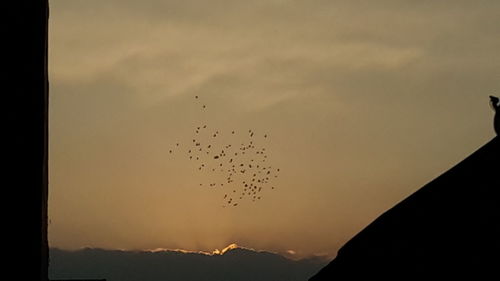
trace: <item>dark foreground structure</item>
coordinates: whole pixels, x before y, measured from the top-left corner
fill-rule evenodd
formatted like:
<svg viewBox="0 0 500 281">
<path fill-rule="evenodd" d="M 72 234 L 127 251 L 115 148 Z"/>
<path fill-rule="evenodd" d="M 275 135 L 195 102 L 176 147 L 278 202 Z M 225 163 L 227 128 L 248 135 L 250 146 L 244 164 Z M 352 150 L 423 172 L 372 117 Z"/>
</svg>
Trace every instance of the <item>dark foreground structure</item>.
<svg viewBox="0 0 500 281">
<path fill-rule="evenodd" d="M 469 280 L 500 280 L 500 137 L 496 137 L 456 166 L 435 179 L 379 217 L 342 247 L 334 260 L 309 280 L 311 281 L 336 280 L 451 280 L 459 278 Z"/>
<path fill-rule="evenodd" d="M 51 279 L 48 281 L 106 281 L 106 279 Z"/>
<path fill-rule="evenodd" d="M 2 62 L 4 70 L 1 75 L 2 93 L 2 111 L 4 115 L 2 126 L 3 151 L 2 196 L 3 201 L 2 232 L 3 241 L 2 250 L 2 280 L 47 280 L 48 255 L 47 234 L 48 134 L 48 76 L 47 72 L 48 22 L 48 0 L 30 1 L 26 0 L 2 1 L 5 18 L 2 27 L 2 44 L 5 49 Z"/>
</svg>

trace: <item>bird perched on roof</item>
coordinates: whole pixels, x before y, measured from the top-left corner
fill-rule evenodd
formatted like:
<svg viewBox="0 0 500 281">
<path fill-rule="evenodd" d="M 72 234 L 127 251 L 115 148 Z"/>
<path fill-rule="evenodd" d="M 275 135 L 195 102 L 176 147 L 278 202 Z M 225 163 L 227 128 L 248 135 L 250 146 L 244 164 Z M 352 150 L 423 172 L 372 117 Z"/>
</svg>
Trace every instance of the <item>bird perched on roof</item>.
<svg viewBox="0 0 500 281">
<path fill-rule="evenodd" d="M 494 123 L 494 127 L 496 134 L 500 136 L 500 100 L 499 98 L 494 96 L 490 96 L 490 103 L 492 107 L 495 111 Z"/>
</svg>

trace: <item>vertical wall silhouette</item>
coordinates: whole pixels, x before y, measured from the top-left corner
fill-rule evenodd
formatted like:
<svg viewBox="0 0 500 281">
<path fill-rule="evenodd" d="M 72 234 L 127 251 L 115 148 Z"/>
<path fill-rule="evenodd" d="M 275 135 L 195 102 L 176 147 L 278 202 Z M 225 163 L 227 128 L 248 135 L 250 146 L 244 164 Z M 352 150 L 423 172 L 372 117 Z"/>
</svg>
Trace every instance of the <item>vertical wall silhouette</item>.
<svg viewBox="0 0 500 281">
<path fill-rule="evenodd" d="M 2 157 L 5 167 L 2 174 L 3 219 L 2 224 L 3 239 L 2 256 L 2 277 L 9 276 L 9 280 L 47 280 L 48 262 L 47 224 L 48 146 L 48 77 L 47 73 L 48 21 L 48 0 L 17 0 L 2 2 L 2 10 L 7 17 L 2 26 L 2 44 L 6 49 L 2 62 L 2 108 L 5 113 L 2 134 L 4 142 Z"/>
</svg>

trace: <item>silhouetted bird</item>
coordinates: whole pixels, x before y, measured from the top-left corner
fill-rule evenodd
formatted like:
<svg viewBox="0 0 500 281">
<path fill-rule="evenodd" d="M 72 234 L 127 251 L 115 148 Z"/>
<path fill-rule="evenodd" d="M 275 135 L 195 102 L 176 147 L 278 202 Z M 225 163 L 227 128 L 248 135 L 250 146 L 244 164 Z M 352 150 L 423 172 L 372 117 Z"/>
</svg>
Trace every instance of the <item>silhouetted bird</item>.
<svg viewBox="0 0 500 281">
<path fill-rule="evenodd" d="M 494 96 L 490 96 L 490 103 L 492 107 L 495 111 L 494 123 L 494 127 L 496 134 L 500 136 L 500 107 L 499 98 Z"/>
</svg>

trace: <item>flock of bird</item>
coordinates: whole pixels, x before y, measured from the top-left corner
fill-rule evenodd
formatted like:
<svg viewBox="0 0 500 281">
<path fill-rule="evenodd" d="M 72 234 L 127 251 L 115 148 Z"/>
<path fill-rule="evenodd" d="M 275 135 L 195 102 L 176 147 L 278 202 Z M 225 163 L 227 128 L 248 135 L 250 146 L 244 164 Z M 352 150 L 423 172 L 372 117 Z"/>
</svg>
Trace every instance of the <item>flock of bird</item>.
<svg viewBox="0 0 500 281">
<path fill-rule="evenodd" d="M 202 187 L 224 189 L 222 207 L 237 207 L 243 199 L 254 202 L 263 198 L 263 190 L 276 188 L 271 182 L 278 177 L 280 169 L 269 164 L 268 159 L 269 153 L 267 149 L 258 143 L 264 142 L 269 138 L 268 134 L 259 134 L 252 130 L 239 131 L 235 130 L 223 132 L 205 124 L 201 124 L 193 129 L 192 141 L 187 144 L 176 143 L 174 147 L 169 150 L 170 154 L 180 152 L 191 161 L 195 162 L 196 172 L 206 172 L 210 173 L 211 182 L 198 183 Z M 200 110 L 206 110 L 207 106 L 201 103 L 199 96 L 194 96 L 198 106 L 202 105 Z M 199 178 L 205 178 L 201 174 Z M 236 139 L 240 141 L 233 143 Z M 242 143 L 241 139 L 246 139 Z"/>
</svg>

